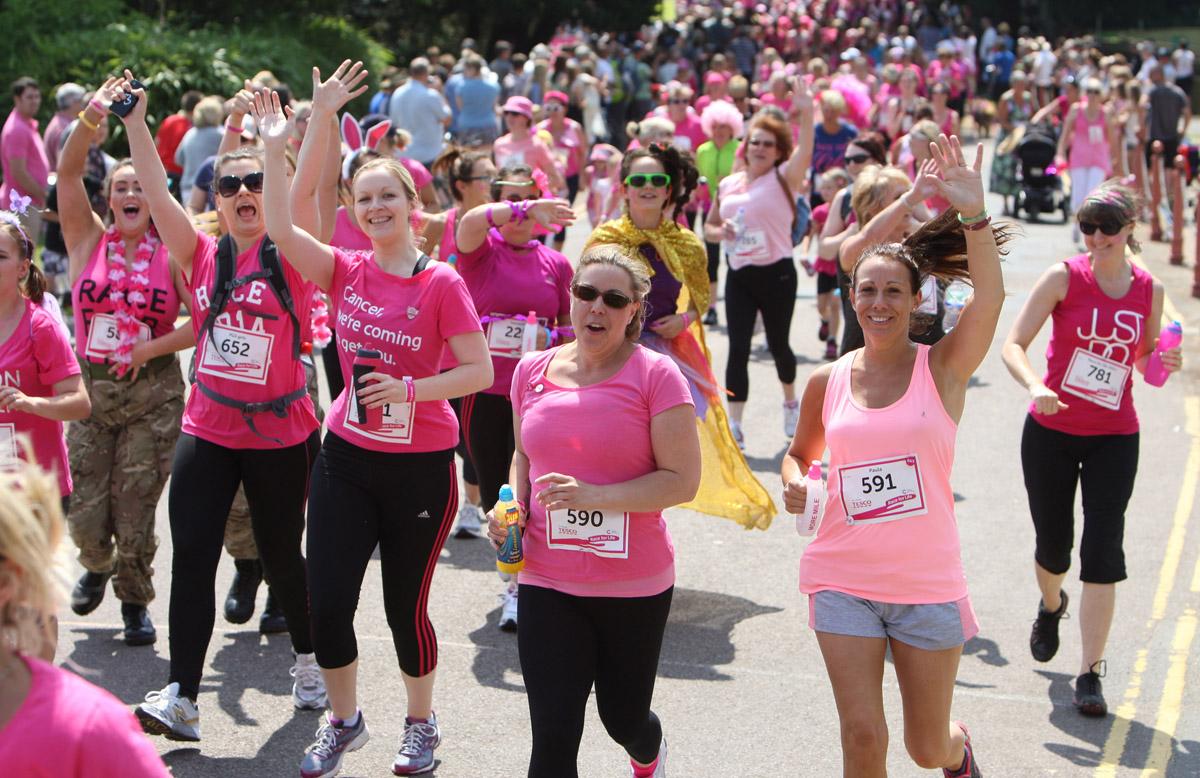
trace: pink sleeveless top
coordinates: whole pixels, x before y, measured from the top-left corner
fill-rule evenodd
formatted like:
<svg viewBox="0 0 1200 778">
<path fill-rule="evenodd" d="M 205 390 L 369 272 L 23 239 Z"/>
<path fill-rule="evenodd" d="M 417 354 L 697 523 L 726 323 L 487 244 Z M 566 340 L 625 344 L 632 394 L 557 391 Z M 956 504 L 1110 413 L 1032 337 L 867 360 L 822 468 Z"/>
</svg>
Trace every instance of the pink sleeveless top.
<svg viewBox="0 0 1200 778">
<path fill-rule="evenodd" d="M 450 262 L 452 256 L 457 262 L 458 249 L 456 241 L 457 213 L 458 209 L 456 205 L 446 211 L 446 223 L 438 247 L 436 258 L 444 262 Z"/>
<path fill-rule="evenodd" d="M 334 247 L 350 251 L 370 251 L 374 249 L 369 238 L 361 229 L 354 225 L 345 207 L 340 205 L 336 212 L 334 229 L 330 243 Z"/>
<path fill-rule="evenodd" d="M 836 361 L 826 388 L 822 417 L 829 451 L 828 504 L 816 538 L 805 548 L 800 565 L 800 588 L 806 595 L 829 589 L 876 601 L 906 604 L 929 604 L 955 601 L 967 596 L 950 480 L 957 427 L 945 410 L 928 366 L 929 346 L 919 345 L 908 389 L 900 399 L 885 408 L 869 409 L 858 405 L 851 393 L 851 368 L 861 349 L 853 351 Z"/>
<path fill-rule="evenodd" d="M 791 230 L 793 210 L 787 194 L 778 181 L 782 174 L 777 165 L 776 172 L 767 173 L 748 183 L 746 172 L 734 173 L 721 180 L 719 186 L 720 214 L 723 220 L 735 219 L 740 209 L 744 212 L 741 234 L 735 242 L 729 258 L 729 268 L 736 270 L 749 265 L 770 265 L 792 256 Z"/>
<path fill-rule="evenodd" d="M 1047 351 L 1047 369 L 1044 382 L 1069 407 L 1051 416 L 1038 415 L 1031 404 L 1030 411 L 1038 423 L 1047 428 L 1075 435 L 1132 434 L 1140 430 L 1132 395 L 1134 365 L 1145 335 L 1145 324 L 1151 312 L 1154 279 L 1148 272 L 1133 264 L 1131 287 L 1121 299 L 1113 299 L 1103 292 L 1096 282 L 1088 255 L 1082 254 L 1065 260 L 1070 277 L 1067 294 L 1052 312 L 1052 335 Z"/>
<path fill-rule="evenodd" d="M 87 361 L 104 364 L 117 346 L 116 328 L 113 303 L 109 296 L 112 285 L 108 277 L 107 241 L 102 237 L 89 258 L 86 266 L 71 288 L 77 353 Z M 164 243 L 160 244 L 151 260 L 145 304 L 134 304 L 136 316 L 145 325 L 144 336 L 148 339 L 157 338 L 172 331 L 180 310 L 180 300 L 171 275 L 168 252 Z"/>
<path fill-rule="evenodd" d="M 1088 121 L 1083 103 L 1079 103 L 1069 154 L 1069 167 L 1074 168 L 1093 167 L 1103 169 L 1107 175 L 1111 170 L 1111 156 L 1109 146 L 1106 141 L 1104 116 L 1101 112 L 1095 121 Z"/>
</svg>

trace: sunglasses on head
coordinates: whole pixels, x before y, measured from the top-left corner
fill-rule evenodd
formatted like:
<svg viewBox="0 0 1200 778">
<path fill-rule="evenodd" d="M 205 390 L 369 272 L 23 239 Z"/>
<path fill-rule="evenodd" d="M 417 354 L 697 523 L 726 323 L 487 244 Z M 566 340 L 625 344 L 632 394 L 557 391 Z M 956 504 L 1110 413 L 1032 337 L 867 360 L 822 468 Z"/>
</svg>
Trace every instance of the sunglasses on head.
<svg viewBox="0 0 1200 778">
<path fill-rule="evenodd" d="M 1079 221 L 1079 230 L 1086 235 L 1093 235 L 1098 228 L 1104 235 L 1111 236 L 1117 235 L 1121 231 L 1125 225 L 1116 221 L 1106 221 L 1098 223 L 1085 221 Z"/>
<path fill-rule="evenodd" d="M 843 160 L 848 164 L 862 164 L 868 161 L 871 157 L 867 154 L 856 154 L 852 155 L 846 155 Z"/>
<path fill-rule="evenodd" d="M 633 302 L 632 298 L 620 291 L 613 289 L 602 292 L 594 286 L 582 283 L 576 283 L 571 286 L 571 291 L 574 297 L 583 302 L 594 302 L 599 296 L 603 301 L 604 305 L 612 309 L 623 309 Z"/>
<path fill-rule="evenodd" d="M 259 194 L 263 192 L 264 173 L 257 171 L 242 177 L 231 175 L 221 176 L 216 183 L 216 190 L 219 195 L 229 198 L 237 195 L 243 184 L 249 192 Z"/>
<path fill-rule="evenodd" d="M 671 181 L 671 175 L 664 173 L 637 173 L 628 175 L 623 182 L 628 186 L 635 188 L 642 188 L 648 186 L 656 188 L 664 188 L 670 185 Z"/>
</svg>

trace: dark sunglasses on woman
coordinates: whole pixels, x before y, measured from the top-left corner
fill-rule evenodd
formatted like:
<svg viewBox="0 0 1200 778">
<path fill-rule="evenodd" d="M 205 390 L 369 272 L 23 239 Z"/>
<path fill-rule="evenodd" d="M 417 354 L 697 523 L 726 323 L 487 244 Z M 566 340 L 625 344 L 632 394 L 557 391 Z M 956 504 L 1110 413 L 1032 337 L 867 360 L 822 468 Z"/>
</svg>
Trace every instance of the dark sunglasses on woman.
<svg viewBox="0 0 1200 778">
<path fill-rule="evenodd" d="M 628 175 L 623 182 L 628 186 L 635 188 L 642 188 L 648 186 L 656 188 L 663 188 L 669 186 L 671 182 L 671 178 L 669 174 L 663 173 L 637 173 Z"/>
<path fill-rule="evenodd" d="M 621 310 L 634 302 L 629 296 L 615 289 L 602 292 L 589 284 L 576 283 L 571 286 L 572 295 L 584 302 L 593 302 L 600 296 L 608 308 Z"/>
<path fill-rule="evenodd" d="M 1093 235 L 1098 228 L 1105 236 L 1113 236 L 1118 234 L 1125 225 L 1119 222 L 1107 220 L 1099 223 L 1084 221 L 1079 221 L 1079 228 L 1082 233 L 1086 235 Z"/>
<path fill-rule="evenodd" d="M 855 154 L 853 155 L 846 155 L 844 158 L 844 162 L 848 164 L 863 164 L 872 158 L 867 154 Z"/>
<path fill-rule="evenodd" d="M 223 197 L 229 198 L 237 195 L 243 184 L 250 193 L 261 194 L 263 189 L 264 174 L 260 171 L 251 173 L 243 177 L 232 175 L 221 176 L 217 181 L 216 191 Z"/>
</svg>

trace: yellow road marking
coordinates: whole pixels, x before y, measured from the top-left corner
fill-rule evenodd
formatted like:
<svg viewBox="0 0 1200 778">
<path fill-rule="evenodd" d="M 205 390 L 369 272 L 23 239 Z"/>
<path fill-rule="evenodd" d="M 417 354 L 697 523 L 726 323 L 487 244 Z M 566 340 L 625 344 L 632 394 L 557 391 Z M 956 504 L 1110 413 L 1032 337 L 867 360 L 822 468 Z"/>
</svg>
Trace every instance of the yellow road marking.
<svg viewBox="0 0 1200 778">
<path fill-rule="evenodd" d="M 1141 682 L 1147 666 L 1149 648 L 1142 648 L 1137 652 L 1130 678 L 1121 704 L 1114 713 L 1114 722 L 1105 743 L 1100 762 L 1094 774 L 1094 778 L 1114 778 L 1132 722 L 1137 711 L 1137 702 L 1141 693 Z"/>
<path fill-rule="evenodd" d="M 1172 644 L 1169 667 L 1163 689 L 1163 693 L 1156 720 L 1153 738 L 1145 766 L 1141 774 L 1143 778 L 1154 775 L 1164 774 L 1172 754 L 1174 734 L 1179 718 L 1186 680 L 1188 658 L 1197 627 L 1196 611 L 1188 607 L 1185 612 L 1178 620 Z"/>
</svg>

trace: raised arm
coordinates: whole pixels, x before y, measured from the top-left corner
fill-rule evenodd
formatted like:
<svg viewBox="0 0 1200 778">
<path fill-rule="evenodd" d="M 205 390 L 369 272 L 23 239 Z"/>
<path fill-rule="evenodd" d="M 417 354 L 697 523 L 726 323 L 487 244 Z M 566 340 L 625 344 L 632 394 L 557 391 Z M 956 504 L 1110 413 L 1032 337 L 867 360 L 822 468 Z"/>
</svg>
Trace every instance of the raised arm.
<svg viewBox="0 0 1200 778">
<path fill-rule="evenodd" d="M 799 132 L 792 154 L 783 166 L 782 174 L 793 194 L 798 196 L 808 179 L 808 171 L 812 162 L 814 138 L 814 108 L 812 98 L 807 85 L 802 78 L 793 77 L 793 99 L 792 112 L 796 119 Z"/>
<path fill-rule="evenodd" d="M 131 91 L 138 99 L 132 109 L 123 119 L 126 129 L 131 154 L 141 187 L 147 199 L 156 229 L 172 256 L 186 275 L 190 276 L 197 239 L 197 234 L 190 217 L 169 191 L 166 174 L 145 119 L 147 102 L 146 92 L 142 89 L 131 89 L 132 73 L 126 69 L 125 77 L 114 90 L 114 99 L 122 99 L 127 91 Z"/>
<path fill-rule="evenodd" d="M 531 218 L 544 227 L 552 225 L 568 226 L 575 220 L 575 214 L 566 201 L 558 199 L 541 199 L 532 201 L 525 201 L 521 204 L 504 202 L 483 204 L 472 209 L 462 216 L 459 220 L 456 232 L 456 242 L 462 255 L 470 253 L 482 245 L 492 224 L 499 227 L 513 220 L 524 208 L 527 218 Z"/>
<path fill-rule="evenodd" d="M 69 258 L 69 282 L 72 286 L 85 267 L 91 252 L 103 234 L 104 226 L 99 216 L 93 211 L 83 182 L 87 153 L 96 132 L 83 121 L 78 121 L 69 135 L 58 161 L 56 190 L 58 215 Z M 114 88 L 121 80 L 111 76 L 96 93 L 94 100 L 106 109 L 111 105 Z M 84 109 L 85 119 L 95 125 L 108 120 L 107 112 L 102 112 L 90 104 Z"/>
<path fill-rule="evenodd" d="M 291 214 L 285 152 L 289 136 L 292 131 L 292 121 L 285 117 L 279 101 L 278 94 L 272 91 L 269 96 L 257 93 L 252 108 L 266 152 L 263 199 L 267 231 L 287 261 L 306 279 L 328 293 L 332 284 L 334 269 L 333 249 L 294 225 Z"/>
<path fill-rule="evenodd" d="M 844 272 L 850 273 L 858 260 L 867 248 L 887 240 L 905 220 L 914 215 L 922 219 L 927 216 L 922 205 L 924 201 L 938 192 L 933 174 L 937 165 L 931 160 L 927 160 L 921 167 L 915 181 L 907 192 L 870 219 L 866 225 L 860 225 L 858 231 L 845 238 L 839 249 L 839 262 Z"/>
<path fill-rule="evenodd" d="M 249 114 L 254 94 L 256 90 L 249 80 L 244 80 L 244 87 L 236 93 L 233 99 L 231 112 L 223 129 L 223 135 L 217 151 L 217 158 L 240 147 L 241 141 L 241 129 L 244 125 L 245 117 Z"/>
</svg>

